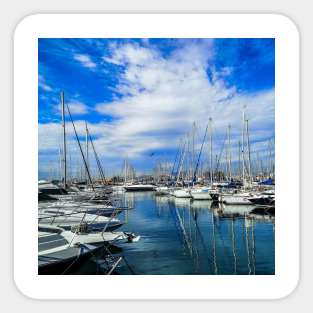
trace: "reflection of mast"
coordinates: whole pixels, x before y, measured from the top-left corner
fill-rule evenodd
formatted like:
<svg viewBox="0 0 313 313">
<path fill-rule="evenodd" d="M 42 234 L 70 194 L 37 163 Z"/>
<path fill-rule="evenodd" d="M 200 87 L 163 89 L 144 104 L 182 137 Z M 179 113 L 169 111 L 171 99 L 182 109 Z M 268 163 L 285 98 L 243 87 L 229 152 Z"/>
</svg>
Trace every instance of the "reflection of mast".
<svg viewBox="0 0 313 313">
<path fill-rule="evenodd" d="M 232 217 L 231 229 L 232 233 L 232 248 L 234 260 L 234 274 L 237 274 L 237 264 L 236 251 L 236 247 L 234 231 L 234 217 Z"/>
<path fill-rule="evenodd" d="M 210 265 L 210 257 L 208 253 L 206 244 L 203 238 L 203 236 L 200 229 L 197 221 L 198 217 L 198 212 L 195 208 L 193 216 L 195 228 L 193 229 L 195 230 L 194 234 L 195 242 L 197 242 L 198 235 L 200 240 L 200 241 L 203 247 L 203 251 L 206 251 L 208 262 Z M 196 249 L 195 251 L 198 258 L 198 250 Z M 192 213 L 191 208 L 190 206 L 189 208 L 191 213 Z M 189 203 L 190 205 L 190 202 Z"/>
<path fill-rule="evenodd" d="M 200 239 L 204 240 L 201 238 L 201 234 L 198 228 L 197 221 L 197 211 L 195 211 L 194 220 L 195 225 L 194 240 L 195 244 L 193 248 L 194 250 L 195 255 L 196 271 L 199 272 L 200 265 L 199 260 L 198 246 L 197 241 L 198 239 L 197 234 L 198 231 L 200 235 Z M 189 216 L 190 228 L 191 226 L 191 217 L 192 211 L 191 207 L 191 203 L 189 200 L 188 205 Z M 192 238 L 192 234 L 190 231 L 190 238 L 191 242 L 193 242 Z"/>
<path fill-rule="evenodd" d="M 245 231 L 245 236 L 246 248 L 248 260 L 248 267 L 249 275 L 251 275 L 251 267 L 250 256 L 249 245 L 248 234 L 248 230 L 249 224 L 248 226 L 249 220 L 247 218 L 246 213 L 245 215 L 245 220 L 244 218 L 245 225 L 244 223 Z"/>
<path fill-rule="evenodd" d="M 175 208 L 176 214 L 177 215 L 180 227 L 183 234 L 184 239 L 186 243 L 190 253 L 191 256 L 193 253 L 191 242 L 188 239 L 188 237 L 183 223 L 180 215 L 176 206 L 175 204 Z"/>
<path fill-rule="evenodd" d="M 215 223 L 213 213 L 212 216 L 212 226 L 213 248 L 213 258 L 214 274 L 217 275 L 218 273 L 217 263 L 216 256 L 216 245 L 215 228 Z"/>
<path fill-rule="evenodd" d="M 256 270 L 255 268 L 256 264 L 255 253 L 255 244 L 254 227 L 254 222 L 252 219 L 251 223 L 252 222 L 251 230 L 252 248 L 252 253 L 253 269 L 253 273 L 254 275 Z"/>
</svg>

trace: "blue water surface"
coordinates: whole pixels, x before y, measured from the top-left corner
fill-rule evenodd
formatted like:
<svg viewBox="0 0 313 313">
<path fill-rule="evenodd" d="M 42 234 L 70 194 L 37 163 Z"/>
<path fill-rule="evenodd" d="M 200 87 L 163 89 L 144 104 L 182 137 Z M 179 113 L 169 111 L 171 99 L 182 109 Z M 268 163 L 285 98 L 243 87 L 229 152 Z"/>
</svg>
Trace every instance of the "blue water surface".
<svg viewBox="0 0 313 313">
<path fill-rule="evenodd" d="M 204 275 L 260 274 L 264 275 L 275 274 L 275 229 L 274 218 L 251 218 L 246 213 L 252 210 L 254 206 L 227 206 L 215 205 L 210 201 L 193 201 L 189 199 L 181 199 L 165 196 L 155 196 L 154 192 L 127 192 L 121 195 L 125 204 L 133 208 L 120 218 L 125 218 L 125 224 L 120 230 L 135 232 L 141 236 L 139 242 L 129 243 L 118 243 L 117 245 L 122 248 L 122 254 L 125 259 L 116 269 L 119 274 L 192 275 Z"/>
</svg>

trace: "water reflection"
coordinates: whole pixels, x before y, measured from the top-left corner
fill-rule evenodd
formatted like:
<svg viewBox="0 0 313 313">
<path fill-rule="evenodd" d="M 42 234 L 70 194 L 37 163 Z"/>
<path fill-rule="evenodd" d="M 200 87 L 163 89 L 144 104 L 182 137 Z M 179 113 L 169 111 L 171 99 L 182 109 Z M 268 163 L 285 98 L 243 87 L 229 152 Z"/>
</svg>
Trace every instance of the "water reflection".
<svg viewBox="0 0 313 313">
<path fill-rule="evenodd" d="M 124 204 L 135 208 L 127 212 L 127 224 L 123 226 L 123 230 L 131 230 L 141 235 L 141 240 L 133 244 L 117 244 L 122 250 L 122 254 L 126 259 L 129 265 L 121 264 L 117 269 L 118 274 L 130 274 L 129 267 L 137 274 L 209 274 L 213 275 L 234 274 L 275 274 L 275 247 L 274 216 L 270 218 L 251 214 L 256 206 L 230 206 L 212 203 L 211 201 L 195 201 L 167 196 L 157 196 L 152 192 L 128 192 L 123 194 Z"/>
</svg>

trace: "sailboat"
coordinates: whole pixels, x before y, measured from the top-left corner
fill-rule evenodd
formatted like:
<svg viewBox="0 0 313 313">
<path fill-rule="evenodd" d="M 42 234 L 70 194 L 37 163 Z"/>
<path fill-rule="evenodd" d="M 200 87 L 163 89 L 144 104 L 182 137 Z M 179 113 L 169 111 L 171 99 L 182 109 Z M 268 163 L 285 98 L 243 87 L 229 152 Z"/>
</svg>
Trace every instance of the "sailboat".
<svg viewBox="0 0 313 313">
<path fill-rule="evenodd" d="M 212 157 L 212 148 L 213 144 L 212 135 L 212 118 L 209 118 L 209 126 L 210 138 L 209 142 L 210 146 L 210 186 L 193 187 L 190 192 L 191 195 L 193 199 L 198 200 L 212 200 L 210 193 L 212 190 L 213 182 Z M 202 142 L 202 145 L 199 156 L 194 176 L 194 180 L 195 180 L 196 172 L 201 155 L 203 144 Z M 205 141 L 206 133 L 203 139 L 203 143 Z"/>
</svg>

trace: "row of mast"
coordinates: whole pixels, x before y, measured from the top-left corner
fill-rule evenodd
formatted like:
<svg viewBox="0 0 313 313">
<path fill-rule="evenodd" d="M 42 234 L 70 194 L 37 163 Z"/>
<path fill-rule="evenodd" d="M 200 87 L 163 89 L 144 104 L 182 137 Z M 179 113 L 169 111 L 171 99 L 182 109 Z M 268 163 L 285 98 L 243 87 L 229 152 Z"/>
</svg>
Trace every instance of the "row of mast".
<svg viewBox="0 0 313 313">
<path fill-rule="evenodd" d="M 178 182 L 183 170 L 183 165 L 187 157 L 187 150 L 191 151 L 191 157 L 189 157 L 190 167 L 189 177 L 192 177 L 194 183 L 199 167 L 202 150 L 202 148 L 208 131 L 209 135 L 208 143 L 209 149 L 209 169 L 210 183 L 212 186 L 214 173 L 213 168 L 213 122 L 211 117 L 210 117 L 207 125 L 200 152 L 196 164 L 195 151 L 195 140 L 196 126 L 195 121 L 192 125 L 191 138 L 189 141 L 188 135 L 185 141 L 181 143 L 180 152 L 178 154 L 178 158 L 176 178 L 176 185 Z M 251 155 L 249 129 L 249 122 L 245 115 L 245 107 L 242 113 L 242 130 L 241 139 L 238 143 L 239 150 L 238 155 L 238 167 L 241 168 L 241 173 L 242 181 L 244 186 L 248 183 L 252 184 Z M 89 144 L 90 142 L 94 151 L 98 168 L 103 182 L 105 181 L 104 173 L 92 141 L 88 128 L 87 123 L 85 123 L 85 129 L 86 133 L 85 138 L 85 157 L 81 151 L 85 167 L 85 175 L 86 181 L 92 184 L 91 176 L 89 170 Z M 63 185 L 66 189 L 68 180 L 67 165 L 66 127 L 65 114 L 64 91 L 60 93 L 61 100 L 63 147 L 62 167 L 63 169 Z M 226 136 L 227 145 L 226 150 L 226 172 L 228 180 L 231 181 L 233 177 L 232 168 L 231 141 L 231 125 L 228 125 Z M 125 159 L 124 170 L 124 179 L 126 182 L 128 169 L 127 161 Z M 269 143 L 269 162 L 272 162 L 272 154 Z M 81 148 L 74 124 L 73 125 L 80 149 Z M 216 166 L 218 167 L 220 160 L 216 155 Z M 173 164 L 172 175 L 173 175 L 176 159 Z M 260 170 L 261 168 L 260 161 L 258 160 Z M 68 113 L 71 114 L 67 105 Z M 272 164 L 268 166 L 271 168 Z M 134 174 L 134 171 L 130 171 Z"/>
<path fill-rule="evenodd" d="M 191 141 L 192 148 L 191 159 L 191 164 L 189 164 L 189 170 L 186 170 L 185 173 L 189 179 L 192 177 L 192 184 L 196 183 L 196 176 L 198 174 L 202 149 L 208 133 L 209 176 L 211 186 L 212 185 L 214 176 L 213 161 L 213 122 L 210 116 L 198 156 L 195 160 L 195 123 L 193 123 L 192 128 L 191 137 L 189 133 L 179 145 L 178 161 L 175 159 L 172 170 L 171 179 L 173 178 L 176 186 L 182 178 L 184 161 L 188 165 L 188 156 L 187 156 L 190 146 L 189 141 Z M 249 128 L 249 121 L 246 116 L 244 107 L 242 114 L 242 124 L 241 139 L 238 143 L 238 170 L 240 174 L 243 186 L 251 185 L 253 178 L 251 162 L 251 150 Z M 225 144 L 226 144 L 226 177 L 228 181 L 232 181 L 234 177 L 233 174 L 232 156 L 231 149 L 232 151 L 231 134 L 231 127 L 230 123 L 227 127 L 224 143 L 219 156 L 216 154 L 216 167 L 215 172 L 218 170 Z M 268 156 L 270 164 L 268 170 L 269 177 L 273 166 L 272 163 L 272 153 L 270 143 L 269 144 L 269 156 Z M 257 162 L 260 174 L 263 173 L 262 166 L 261 166 L 258 153 L 257 154 Z M 194 174 L 190 175 L 190 170 Z"/>
<path fill-rule="evenodd" d="M 85 156 L 84 154 L 78 136 L 73 119 L 72 118 L 69 107 L 70 106 L 66 105 L 67 109 L 74 131 L 83 161 L 85 169 L 85 176 L 87 184 L 89 183 L 93 189 L 94 189 L 90 171 L 89 166 L 89 143 L 90 143 L 95 156 L 96 161 L 102 182 L 105 185 L 105 178 L 103 169 L 100 160 L 96 151 L 86 122 L 85 123 Z M 66 133 L 65 109 L 64 93 L 63 90 L 60 94 L 61 102 L 62 124 L 63 149 L 62 162 L 61 162 L 63 170 L 63 186 L 66 190 L 67 186 L 68 177 L 67 172 L 67 156 Z"/>
</svg>

